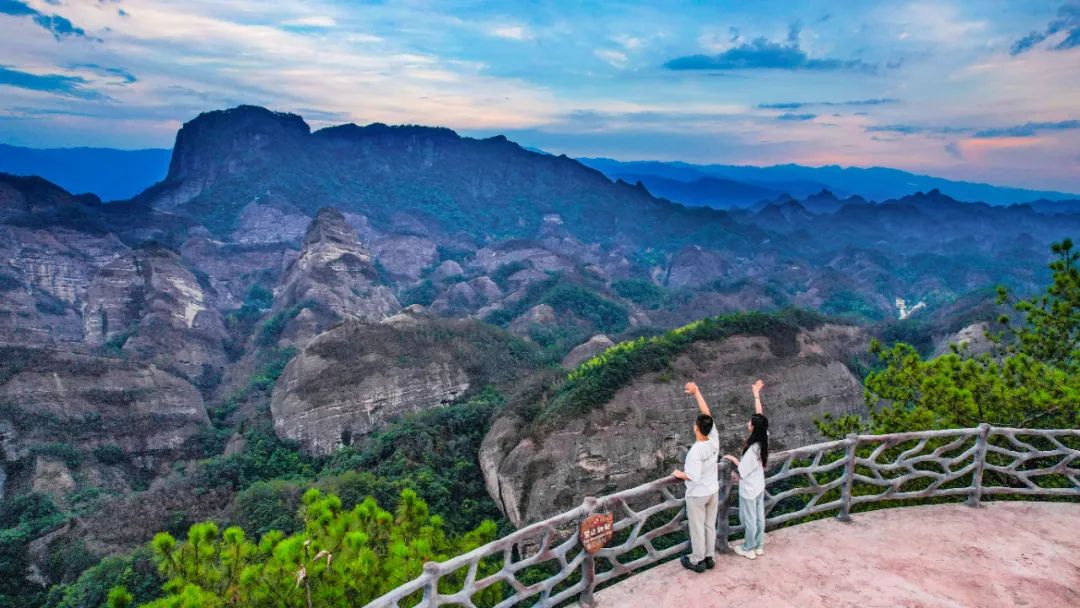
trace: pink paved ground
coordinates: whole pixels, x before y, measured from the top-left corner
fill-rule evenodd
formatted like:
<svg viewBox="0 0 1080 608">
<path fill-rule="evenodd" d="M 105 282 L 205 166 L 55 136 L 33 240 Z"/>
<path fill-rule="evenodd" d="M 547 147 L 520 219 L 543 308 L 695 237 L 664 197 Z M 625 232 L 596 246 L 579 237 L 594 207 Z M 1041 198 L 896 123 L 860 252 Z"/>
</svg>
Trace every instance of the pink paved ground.
<svg viewBox="0 0 1080 608">
<path fill-rule="evenodd" d="M 767 533 L 765 554 L 752 561 L 732 554 L 718 556 L 716 569 L 699 574 L 686 570 L 675 561 L 631 577 L 596 594 L 600 608 L 721 608 L 809 608 L 1024 607 L 1053 608 L 1080 607 L 1080 503 L 995 502 L 976 510 L 962 505 L 940 505 L 883 510 L 853 514 L 853 523 L 845 524 L 827 519 Z"/>
</svg>

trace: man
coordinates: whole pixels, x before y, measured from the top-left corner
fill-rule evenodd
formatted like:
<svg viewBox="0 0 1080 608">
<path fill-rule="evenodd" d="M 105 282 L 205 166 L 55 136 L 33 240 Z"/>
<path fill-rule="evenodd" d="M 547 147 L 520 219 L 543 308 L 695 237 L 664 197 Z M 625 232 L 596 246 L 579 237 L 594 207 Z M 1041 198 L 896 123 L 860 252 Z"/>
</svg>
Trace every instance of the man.
<svg viewBox="0 0 1080 608">
<path fill-rule="evenodd" d="M 686 486 L 685 503 L 689 524 L 692 551 L 689 556 L 683 556 L 680 561 L 685 568 L 700 573 L 715 566 L 714 558 L 716 543 L 716 524 L 719 484 L 718 475 L 719 439 L 710 410 L 695 382 L 688 382 L 685 386 L 685 393 L 694 397 L 700 412 L 695 421 L 693 429 L 696 441 L 687 454 L 683 470 L 676 469 L 672 474 L 677 478 L 684 480 Z"/>
</svg>

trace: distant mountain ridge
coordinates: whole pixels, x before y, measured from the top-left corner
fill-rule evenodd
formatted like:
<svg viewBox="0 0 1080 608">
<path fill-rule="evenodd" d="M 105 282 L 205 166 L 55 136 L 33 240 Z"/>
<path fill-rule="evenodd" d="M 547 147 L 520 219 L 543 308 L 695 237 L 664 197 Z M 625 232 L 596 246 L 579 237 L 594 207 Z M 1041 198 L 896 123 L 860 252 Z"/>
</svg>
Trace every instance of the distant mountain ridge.
<svg viewBox="0 0 1080 608">
<path fill-rule="evenodd" d="M 802 200 L 826 189 L 840 198 L 855 196 L 878 202 L 936 189 L 957 200 L 1002 205 L 1030 203 L 1040 213 L 1072 212 L 1080 207 L 1080 194 L 1018 188 L 952 180 L 881 167 L 870 168 L 829 166 L 813 167 L 790 164 L 763 167 L 713 164 L 700 165 L 676 161 L 620 161 L 607 158 L 582 158 L 576 160 L 614 180 L 622 180 L 632 184 L 640 182 L 654 195 L 691 206 L 706 206 L 723 209 L 748 207 L 786 194 Z M 172 156 L 172 149 L 123 150 L 108 148 L 67 148 L 41 149 L 0 144 L 0 172 L 26 176 L 38 175 L 74 193 L 91 193 L 106 201 L 131 198 L 163 179 L 167 174 Z M 344 128 L 369 129 L 374 126 L 345 125 L 319 131 L 325 133 Z M 525 151 L 555 157 L 542 149 L 522 146 Z M 292 122 L 293 127 L 311 132 L 301 120 Z M 1054 203 L 1071 199 L 1071 203 L 1059 209 Z"/>
<path fill-rule="evenodd" d="M 91 193 L 106 201 L 131 198 L 165 176 L 173 152 L 169 149 L 124 150 L 108 148 L 68 148 L 40 149 L 0 144 L 0 172 L 24 176 L 34 175 L 42 177 L 72 193 Z"/>
<path fill-rule="evenodd" d="M 629 180 L 627 176 L 634 177 L 656 194 L 667 197 L 664 191 L 675 191 L 669 180 L 691 184 L 706 178 L 725 180 L 804 198 L 826 189 L 841 197 L 855 195 L 879 202 L 937 189 L 952 198 L 966 202 L 982 202 L 993 205 L 1006 205 L 1047 200 L 1077 199 L 1080 195 L 1061 192 L 1034 190 L 952 180 L 881 167 L 870 168 L 830 166 L 812 167 L 790 164 L 761 167 L 711 164 L 699 165 L 681 162 L 641 161 L 621 161 L 605 158 L 578 158 L 581 163 L 599 170 L 613 179 Z M 722 189 L 694 188 L 693 201 L 714 200 L 709 206 L 724 208 L 745 206 L 732 203 L 740 198 Z M 707 204 L 686 200 L 686 204 Z M 690 186 L 679 186 L 684 191 Z"/>
</svg>

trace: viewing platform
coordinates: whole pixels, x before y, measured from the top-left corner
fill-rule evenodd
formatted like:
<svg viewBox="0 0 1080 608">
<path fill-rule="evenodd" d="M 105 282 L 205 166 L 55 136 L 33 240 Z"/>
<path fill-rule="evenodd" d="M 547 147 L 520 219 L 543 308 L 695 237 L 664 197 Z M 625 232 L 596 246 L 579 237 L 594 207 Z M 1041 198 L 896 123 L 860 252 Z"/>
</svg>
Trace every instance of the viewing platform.
<svg viewBox="0 0 1080 608">
<path fill-rule="evenodd" d="M 599 608 L 646 608 L 679 607 L 716 608 L 758 606 L 773 608 L 1013 607 L 1018 606 L 1080 606 L 1080 503 L 1002 502 L 985 502 L 976 510 L 961 504 L 904 507 L 860 513 L 847 524 L 828 518 L 767 533 L 765 554 L 752 561 L 732 553 L 718 555 L 716 569 L 697 575 L 673 561 L 640 573 L 594 594 Z"/>
<path fill-rule="evenodd" d="M 862 435 L 771 453 L 766 473 L 765 508 L 768 527 L 764 555 L 752 561 L 728 551 L 726 539 L 736 539 L 744 527 L 737 521 L 736 490 L 727 461 L 719 463 L 718 556 L 715 569 L 698 574 L 683 568 L 675 558 L 688 550 L 686 513 L 679 480 L 670 476 L 599 498 L 586 497 L 581 505 L 443 562 L 426 562 L 420 575 L 370 603 L 365 608 L 443 607 L 478 608 L 477 599 L 481 606 L 555 608 L 576 604 L 588 608 L 743 607 L 945 607 L 1080 606 L 1080 429 L 1022 429 L 984 425 L 974 428 Z M 910 501 L 964 500 L 920 506 L 910 506 Z"/>
</svg>

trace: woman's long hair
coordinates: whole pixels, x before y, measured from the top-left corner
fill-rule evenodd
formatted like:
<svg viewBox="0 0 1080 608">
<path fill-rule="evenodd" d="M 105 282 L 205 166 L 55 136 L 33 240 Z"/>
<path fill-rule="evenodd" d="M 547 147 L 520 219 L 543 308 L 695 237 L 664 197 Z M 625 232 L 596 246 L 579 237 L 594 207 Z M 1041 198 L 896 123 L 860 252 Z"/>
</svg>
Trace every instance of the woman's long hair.
<svg viewBox="0 0 1080 608">
<path fill-rule="evenodd" d="M 742 454 L 745 455 L 746 451 L 755 443 L 759 444 L 759 451 L 761 463 L 763 468 L 767 466 L 769 449 L 768 438 L 768 418 L 762 414 L 754 414 L 751 418 L 751 432 L 743 444 Z"/>
</svg>

